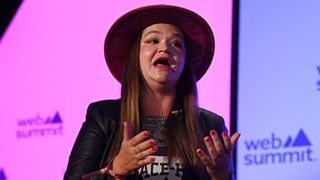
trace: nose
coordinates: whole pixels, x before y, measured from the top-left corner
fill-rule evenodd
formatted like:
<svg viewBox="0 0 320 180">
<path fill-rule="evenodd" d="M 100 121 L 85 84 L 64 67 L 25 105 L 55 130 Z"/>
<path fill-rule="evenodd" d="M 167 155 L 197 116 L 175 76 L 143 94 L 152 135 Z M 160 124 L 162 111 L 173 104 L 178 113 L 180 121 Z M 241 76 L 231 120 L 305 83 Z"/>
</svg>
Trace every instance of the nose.
<svg viewBox="0 0 320 180">
<path fill-rule="evenodd" d="M 161 53 L 169 53 L 170 51 L 169 52 L 169 48 L 167 44 L 168 43 L 160 43 L 158 48 L 158 52 Z"/>
</svg>

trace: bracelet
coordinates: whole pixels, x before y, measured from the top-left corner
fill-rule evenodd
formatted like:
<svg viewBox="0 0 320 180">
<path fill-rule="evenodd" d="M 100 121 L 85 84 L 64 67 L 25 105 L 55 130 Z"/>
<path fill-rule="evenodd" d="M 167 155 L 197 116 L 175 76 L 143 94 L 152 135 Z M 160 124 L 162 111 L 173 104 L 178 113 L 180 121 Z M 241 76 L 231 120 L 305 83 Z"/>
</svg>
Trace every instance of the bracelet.
<svg viewBox="0 0 320 180">
<path fill-rule="evenodd" d="M 121 179 L 123 179 L 127 177 L 127 175 L 122 175 L 118 174 L 113 171 L 113 163 L 114 159 L 112 159 L 108 164 L 107 166 L 97 171 L 96 171 L 83 175 L 82 178 L 84 180 L 90 179 L 90 178 L 95 176 L 98 175 L 108 174 L 112 176 L 113 177 Z"/>
<path fill-rule="evenodd" d="M 123 179 L 126 177 L 127 177 L 127 175 L 123 175 L 115 173 L 113 170 L 113 163 L 114 159 L 112 159 L 105 168 L 104 168 L 99 171 L 103 170 L 104 172 L 102 173 L 106 173 L 116 178 Z"/>
</svg>

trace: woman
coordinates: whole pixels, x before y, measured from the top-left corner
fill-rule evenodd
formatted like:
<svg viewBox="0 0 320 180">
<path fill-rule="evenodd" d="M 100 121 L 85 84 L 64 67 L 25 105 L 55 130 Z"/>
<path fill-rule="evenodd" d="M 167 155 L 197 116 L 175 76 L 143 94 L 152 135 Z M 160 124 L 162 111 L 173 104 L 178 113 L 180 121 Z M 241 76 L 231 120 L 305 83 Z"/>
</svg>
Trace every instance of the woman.
<svg viewBox="0 0 320 180">
<path fill-rule="evenodd" d="M 197 106 L 197 94 L 196 81 L 202 77 L 208 68 L 212 60 L 214 49 L 214 41 L 213 34 L 208 24 L 199 16 L 193 12 L 179 7 L 164 5 L 156 5 L 136 9 L 122 16 L 110 29 L 105 41 L 105 54 L 107 65 L 114 76 L 122 85 L 121 100 L 110 100 L 97 102 L 90 105 L 87 113 L 86 120 L 81 129 L 71 153 L 65 179 L 77 179 L 81 177 L 85 179 L 106 179 L 110 177 L 117 179 L 229 179 L 233 176 L 232 150 L 240 135 L 236 133 L 230 138 L 228 134 L 222 117 Z"/>
</svg>

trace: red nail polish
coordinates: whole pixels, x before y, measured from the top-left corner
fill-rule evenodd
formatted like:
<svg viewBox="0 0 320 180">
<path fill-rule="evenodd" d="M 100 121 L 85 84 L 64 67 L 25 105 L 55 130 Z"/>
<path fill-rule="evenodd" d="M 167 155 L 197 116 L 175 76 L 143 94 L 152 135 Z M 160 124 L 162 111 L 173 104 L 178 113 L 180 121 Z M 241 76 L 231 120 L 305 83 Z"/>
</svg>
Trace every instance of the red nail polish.
<svg viewBox="0 0 320 180">
<path fill-rule="evenodd" d="M 155 146 L 153 146 L 152 149 L 152 151 L 157 151 L 157 147 Z"/>
<path fill-rule="evenodd" d="M 143 134 L 145 137 L 149 136 L 149 131 L 144 131 Z"/>
<path fill-rule="evenodd" d="M 147 143 L 150 145 L 155 145 L 155 142 L 152 140 L 151 140 Z"/>
<path fill-rule="evenodd" d="M 211 141 L 209 140 L 211 139 L 207 136 L 203 139 L 207 142 Z"/>
<path fill-rule="evenodd" d="M 150 157 L 151 162 L 152 161 L 155 161 L 155 157 Z"/>
<path fill-rule="evenodd" d="M 215 131 L 211 130 L 213 131 L 210 132 L 211 136 L 215 136 L 216 132 L 215 134 Z"/>
<path fill-rule="evenodd" d="M 225 130 L 222 134 L 224 134 L 222 135 L 226 137 L 228 135 L 226 131 Z"/>
<path fill-rule="evenodd" d="M 200 148 L 199 150 L 198 148 L 196 152 L 200 154 L 201 152 Z"/>
</svg>

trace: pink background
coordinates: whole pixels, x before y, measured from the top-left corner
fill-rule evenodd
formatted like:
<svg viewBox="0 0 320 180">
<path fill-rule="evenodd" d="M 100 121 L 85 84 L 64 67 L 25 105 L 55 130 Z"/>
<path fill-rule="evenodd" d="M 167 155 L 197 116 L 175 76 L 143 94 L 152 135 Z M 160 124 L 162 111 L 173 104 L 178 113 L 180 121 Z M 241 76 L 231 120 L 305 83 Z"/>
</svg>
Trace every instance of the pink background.
<svg viewBox="0 0 320 180">
<path fill-rule="evenodd" d="M 128 0 L 120 2 L 100 0 L 93 1 L 73 0 L 54 0 L 49 1 L 33 0 L 25 0 L 21 5 L 0 43 L 0 81 L 1 85 L 0 102 L 0 140 L 1 144 L 0 153 L 0 168 L 5 174 L 8 179 L 62 179 L 73 143 L 85 117 L 86 109 L 90 102 L 105 99 L 114 99 L 120 97 L 120 84 L 113 78 L 104 61 L 103 48 L 105 36 L 109 28 L 116 19 L 129 10 L 148 4 L 171 4 L 185 7 L 194 11 L 206 19 L 212 28 L 215 35 L 216 49 L 212 65 L 206 74 L 198 83 L 200 106 L 215 112 L 225 118 L 227 127 L 229 127 L 231 62 L 232 1 L 204 0 L 175 1 L 171 0 Z M 36 134 L 22 138 L 17 137 L 17 131 L 27 131 L 34 129 L 59 128 L 59 133 Z M 47 118 L 53 118 L 57 111 L 63 123 L 55 124 L 44 124 Z M 29 122 L 28 126 L 18 126 L 19 121 Z"/>
</svg>

